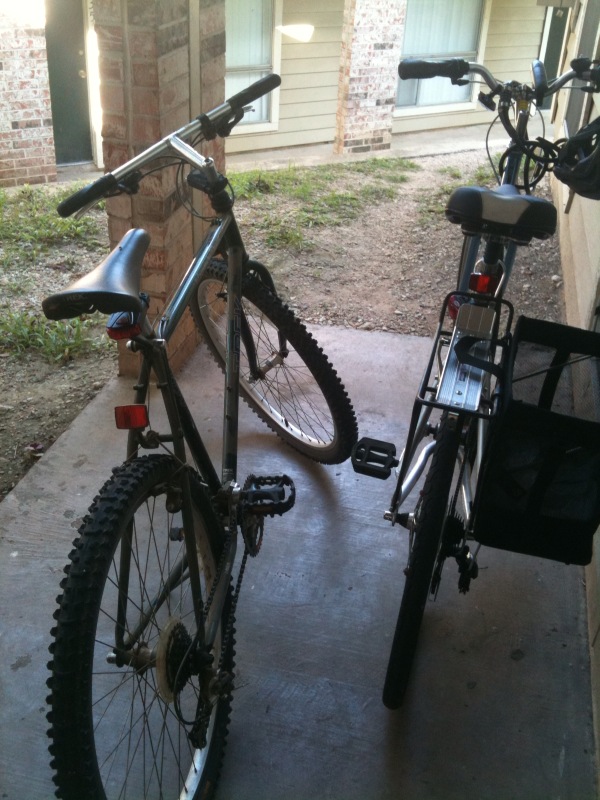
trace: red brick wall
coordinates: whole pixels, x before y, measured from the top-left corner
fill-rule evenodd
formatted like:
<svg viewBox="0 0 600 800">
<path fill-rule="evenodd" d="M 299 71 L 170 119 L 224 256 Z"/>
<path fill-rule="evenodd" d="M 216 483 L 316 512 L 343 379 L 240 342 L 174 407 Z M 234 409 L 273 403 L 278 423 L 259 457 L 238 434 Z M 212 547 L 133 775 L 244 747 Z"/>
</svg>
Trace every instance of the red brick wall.
<svg viewBox="0 0 600 800">
<path fill-rule="evenodd" d="M 406 0 L 348 0 L 345 5 L 336 132 L 335 152 L 365 152 L 389 149 L 391 145 L 392 122 L 397 82 L 397 68 L 404 29 Z"/>
<path fill-rule="evenodd" d="M 30 28 L 23 26 L 22 21 L 13 18 L 9 10 L 1 9 L 0 17 L 0 186 L 9 187 L 26 183 L 37 184 L 56 180 L 56 169 L 45 37 L 44 28 Z"/>
<path fill-rule="evenodd" d="M 103 127 L 102 131 L 105 168 L 111 170 L 149 145 L 180 127 L 190 120 L 190 76 L 188 3 L 177 0 L 94 0 L 94 20 L 99 42 Z M 142 288 L 151 295 L 151 314 L 158 314 L 167 296 L 186 270 L 193 254 L 192 222 L 177 193 L 175 168 L 169 168 L 145 180 L 138 195 L 131 198 L 121 197 L 107 202 L 111 243 L 115 244 L 130 227 L 143 227 L 151 234 L 151 245 L 145 261 Z M 224 54 L 224 0 L 201 0 L 200 5 L 221 11 L 202 18 L 202 35 L 211 41 L 221 41 L 221 46 L 212 51 L 206 48 L 201 72 L 214 81 L 212 62 Z M 170 354 L 176 366 L 187 358 L 197 342 L 191 317 L 188 313 L 170 343 Z M 120 364 L 121 371 L 131 373 L 137 362 L 131 354 L 123 353 Z M 209 23 L 220 30 L 208 30 Z"/>
</svg>

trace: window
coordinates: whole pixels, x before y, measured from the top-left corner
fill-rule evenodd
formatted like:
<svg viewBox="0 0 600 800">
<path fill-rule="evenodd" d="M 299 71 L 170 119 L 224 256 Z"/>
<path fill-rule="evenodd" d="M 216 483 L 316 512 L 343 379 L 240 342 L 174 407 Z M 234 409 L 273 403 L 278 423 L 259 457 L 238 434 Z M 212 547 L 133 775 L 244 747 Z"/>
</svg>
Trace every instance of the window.
<svg viewBox="0 0 600 800">
<path fill-rule="evenodd" d="M 402 57 L 431 58 L 443 58 L 458 57 L 472 61 L 476 60 L 484 0 L 408 0 Z M 471 86 L 453 86 L 446 77 L 422 80 L 399 80 L 396 106 L 400 108 L 416 107 L 466 102 L 471 98 Z"/>
<path fill-rule="evenodd" d="M 226 97 L 231 96 L 273 71 L 274 5 L 273 0 L 226 0 Z M 242 124 L 272 123 L 272 93 L 252 103 L 253 110 L 246 114 Z"/>
</svg>

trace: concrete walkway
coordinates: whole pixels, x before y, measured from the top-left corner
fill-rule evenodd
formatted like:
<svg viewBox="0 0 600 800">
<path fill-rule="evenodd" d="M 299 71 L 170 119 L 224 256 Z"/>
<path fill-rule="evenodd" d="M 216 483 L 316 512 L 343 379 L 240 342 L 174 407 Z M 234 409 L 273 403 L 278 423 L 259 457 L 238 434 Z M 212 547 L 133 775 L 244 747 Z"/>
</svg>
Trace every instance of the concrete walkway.
<svg viewBox="0 0 600 800">
<path fill-rule="evenodd" d="M 339 154 L 333 153 L 333 144 L 329 143 L 242 153 L 227 153 L 227 170 L 243 172 L 254 169 L 268 170 L 292 166 L 314 166 L 324 163 L 339 163 L 376 158 L 401 157 L 411 159 L 417 159 L 425 156 L 442 155 L 485 149 L 487 142 L 491 152 L 501 151 L 508 143 L 508 137 L 501 125 L 497 122 L 491 130 L 489 124 L 483 124 L 444 129 L 429 130 L 393 135 L 390 150 L 364 153 Z M 542 112 L 543 116 L 536 116 L 530 121 L 529 130 L 531 139 L 544 134 L 544 124 L 547 129 L 549 125 L 547 112 Z M 490 123 L 493 118 L 490 113 Z"/>
<path fill-rule="evenodd" d="M 462 128 L 439 131 L 427 131 L 393 136 L 390 150 L 365 153 L 335 154 L 331 143 L 284 148 L 244 153 L 227 153 L 227 170 L 235 172 L 244 172 L 250 170 L 270 170 L 294 166 L 315 166 L 325 163 L 341 163 L 366 160 L 370 158 L 380 158 L 401 157 L 409 159 L 420 158 L 425 156 L 450 154 L 458 152 L 484 149 L 488 126 L 478 125 Z M 494 148 L 502 148 L 508 139 L 501 128 L 496 128 L 496 133 L 492 141 Z"/>
<path fill-rule="evenodd" d="M 480 576 L 468 596 L 458 596 L 453 571 L 448 569 L 438 603 L 428 605 L 413 684 L 402 712 L 388 713 L 379 699 L 402 586 L 407 543 L 401 529 L 391 527 L 381 519 L 394 486 L 354 474 L 350 464 L 323 468 L 297 457 L 245 410 L 242 419 L 241 480 L 249 472 L 286 472 L 296 479 L 297 506 L 281 520 L 269 521 L 261 555 L 248 566 L 239 607 L 237 657 L 239 673 L 219 800 L 588 800 L 597 797 L 582 569 L 488 550 L 480 555 Z M 54 600 L 79 519 L 125 449 L 123 435 L 112 425 L 113 406 L 129 398 L 131 380 L 113 379 L 0 506 L 0 797 L 4 800 L 49 800 L 53 791 L 46 747 L 46 663 Z M 401 443 L 429 341 L 390 334 L 324 328 L 315 332 L 345 382 L 357 409 L 361 433 Z M 220 443 L 221 374 L 201 349 L 185 370 L 181 382 L 211 451 Z"/>
<path fill-rule="evenodd" d="M 242 172 L 250 170 L 269 170 L 293 166 L 314 166 L 325 163 L 340 163 L 377 158 L 402 157 L 414 160 L 425 156 L 450 154 L 459 152 L 484 150 L 488 136 L 489 123 L 462 127 L 393 135 L 390 150 L 353 154 L 334 154 L 332 142 L 320 144 L 237 153 L 228 153 L 226 159 L 227 171 Z M 80 165 L 58 167 L 58 180 L 62 182 L 72 180 L 93 181 L 102 174 L 92 163 Z M 501 125 L 495 124 L 488 141 L 491 152 L 499 151 L 507 145 L 508 138 Z M 530 134 L 533 138 L 544 133 L 542 117 L 536 116 L 530 124 Z M 547 112 L 542 112 L 547 127 Z"/>
</svg>

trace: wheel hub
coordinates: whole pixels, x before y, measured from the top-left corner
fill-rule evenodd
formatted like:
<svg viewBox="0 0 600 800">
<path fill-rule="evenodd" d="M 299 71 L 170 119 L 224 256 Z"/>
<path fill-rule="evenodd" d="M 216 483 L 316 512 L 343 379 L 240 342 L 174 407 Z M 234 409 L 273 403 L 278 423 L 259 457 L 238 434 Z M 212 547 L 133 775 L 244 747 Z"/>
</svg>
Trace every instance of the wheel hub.
<svg viewBox="0 0 600 800">
<path fill-rule="evenodd" d="M 190 653 L 192 643 L 192 639 L 181 620 L 177 618 L 171 618 L 160 633 L 156 661 L 157 682 L 160 695 L 168 703 L 173 702 L 177 694 L 181 691 L 192 674 Z"/>
</svg>

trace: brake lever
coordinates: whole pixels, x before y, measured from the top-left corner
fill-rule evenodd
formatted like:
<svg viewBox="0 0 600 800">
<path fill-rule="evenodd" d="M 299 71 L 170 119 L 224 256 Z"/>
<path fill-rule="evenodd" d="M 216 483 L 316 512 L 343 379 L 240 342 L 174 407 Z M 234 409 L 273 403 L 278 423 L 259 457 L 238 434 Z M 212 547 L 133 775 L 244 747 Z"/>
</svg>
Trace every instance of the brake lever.
<svg viewBox="0 0 600 800">
<path fill-rule="evenodd" d="M 118 182 L 117 186 L 114 192 L 106 195 L 108 197 L 113 197 L 123 193 L 130 195 L 137 194 L 139 190 L 141 181 L 144 176 L 139 170 L 137 170 Z"/>
<path fill-rule="evenodd" d="M 486 93 L 480 90 L 478 97 L 479 102 L 486 108 L 494 113 L 496 110 L 496 103 L 493 98 L 494 96 L 493 92 Z"/>
</svg>

